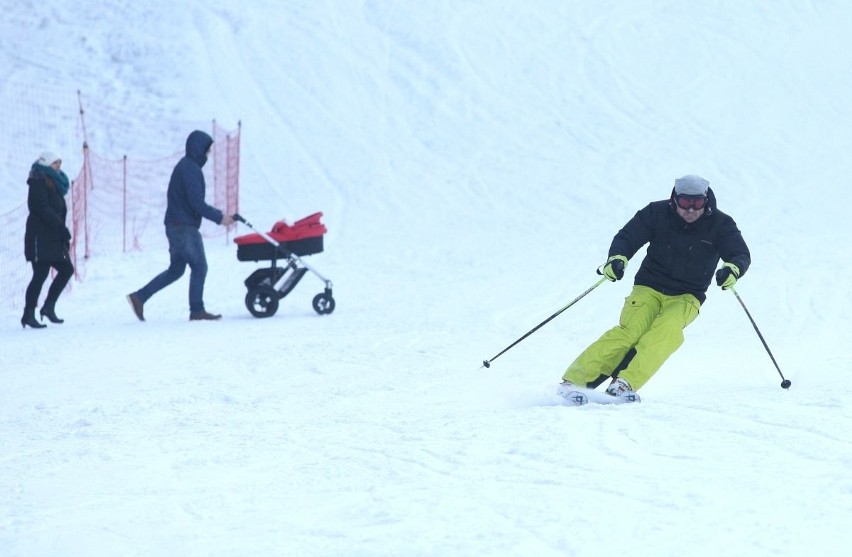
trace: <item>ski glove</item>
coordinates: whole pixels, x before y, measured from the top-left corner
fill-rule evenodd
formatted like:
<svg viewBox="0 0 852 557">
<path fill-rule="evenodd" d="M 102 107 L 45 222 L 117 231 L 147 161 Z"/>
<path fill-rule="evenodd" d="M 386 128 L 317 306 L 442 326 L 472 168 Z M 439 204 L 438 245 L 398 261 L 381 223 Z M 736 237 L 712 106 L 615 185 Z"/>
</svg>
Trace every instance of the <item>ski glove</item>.
<svg viewBox="0 0 852 557">
<path fill-rule="evenodd" d="M 724 263 L 720 269 L 716 273 L 716 279 L 717 285 L 726 290 L 734 286 L 737 281 L 737 279 L 740 275 L 740 271 L 738 267 L 731 263 Z"/>
<path fill-rule="evenodd" d="M 606 277 L 609 281 L 613 282 L 622 279 L 624 275 L 624 271 L 628 261 L 626 257 L 621 255 L 615 255 L 608 258 L 607 262 L 602 266 L 602 270 L 597 271 Z"/>
</svg>

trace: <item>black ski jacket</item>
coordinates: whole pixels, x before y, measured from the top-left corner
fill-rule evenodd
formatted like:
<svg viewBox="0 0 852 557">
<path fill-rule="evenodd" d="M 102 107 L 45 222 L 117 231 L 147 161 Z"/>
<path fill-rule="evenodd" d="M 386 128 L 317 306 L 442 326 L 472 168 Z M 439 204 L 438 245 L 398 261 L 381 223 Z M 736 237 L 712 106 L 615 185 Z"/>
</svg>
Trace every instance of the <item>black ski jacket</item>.
<svg viewBox="0 0 852 557">
<path fill-rule="evenodd" d="M 708 188 L 708 203 L 702 216 L 692 224 L 686 223 L 677 213 L 674 207 L 673 192 L 670 199 L 653 202 L 641 210 L 615 235 L 609 250 L 609 255 L 623 255 L 630 260 L 643 245 L 648 244 L 647 253 L 635 277 L 635 284 L 650 287 L 665 295 L 693 294 L 702 304 L 706 298 L 706 293 L 720 259 L 733 264 L 739 268 L 741 276 L 745 274 L 751 262 L 749 250 L 734 220 L 728 215 L 718 210 L 714 193 Z"/>
<path fill-rule="evenodd" d="M 56 262 L 69 260 L 70 233 L 65 224 L 67 206 L 64 198 L 48 175 L 34 167 L 30 172 L 27 182 L 29 187 L 27 204 L 29 213 L 26 223 L 24 252 L 27 261 L 44 262 Z"/>
</svg>

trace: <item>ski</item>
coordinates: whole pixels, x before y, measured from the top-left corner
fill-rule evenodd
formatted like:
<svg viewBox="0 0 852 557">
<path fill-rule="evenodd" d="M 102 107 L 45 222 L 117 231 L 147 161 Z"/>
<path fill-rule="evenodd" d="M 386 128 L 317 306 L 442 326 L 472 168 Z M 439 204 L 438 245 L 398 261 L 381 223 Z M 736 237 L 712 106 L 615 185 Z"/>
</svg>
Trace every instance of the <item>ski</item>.
<svg viewBox="0 0 852 557">
<path fill-rule="evenodd" d="M 557 392 L 564 400 L 566 406 L 581 406 L 589 403 L 589 398 L 585 393 L 579 390 L 572 388 L 573 390 L 561 389 Z"/>
<path fill-rule="evenodd" d="M 582 406 L 590 403 L 599 404 L 624 404 L 638 402 L 642 402 L 638 394 L 634 393 L 621 396 L 614 396 L 591 389 L 580 388 L 575 385 L 568 385 L 560 384 L 557 388 L 557 394 L 563 399 L 566 406 Z"/>
</svg>

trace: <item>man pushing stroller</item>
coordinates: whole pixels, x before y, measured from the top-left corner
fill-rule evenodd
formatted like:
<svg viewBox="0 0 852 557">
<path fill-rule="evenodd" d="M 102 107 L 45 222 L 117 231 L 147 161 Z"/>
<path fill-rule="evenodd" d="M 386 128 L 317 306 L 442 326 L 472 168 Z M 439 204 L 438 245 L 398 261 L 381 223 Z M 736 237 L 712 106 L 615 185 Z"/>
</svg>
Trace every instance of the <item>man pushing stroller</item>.
<svg viewBox="0 0 852 557">
<path fill-rule="evenodd" d="M 184 274 L 187 264 L 190 268 L 189 297 L 190 320 L 218 320 L 222 315 L 210 313 L 204 308 L 203 293 L 208 267 L 200 228 L 202 217 L 221 225 L 228 226 L 234 223 L 233 217 L 205 202 L 206 183 L 202 171 L 213 144 L 213 137 L 202 131 L 196 130 L 190 133 L 186 141 L 186 154 L 174 167 L 169 183 L 167 197 L 167 206 L 164 219 L 165 231 L 169 243 L 170 263 L 168 268 L 156 276 L 142 288 L 126 296 L 137 318 L 144 322 L 143 308 L 148 299 L 161 290 L 179 279 Z"/>
</svg>

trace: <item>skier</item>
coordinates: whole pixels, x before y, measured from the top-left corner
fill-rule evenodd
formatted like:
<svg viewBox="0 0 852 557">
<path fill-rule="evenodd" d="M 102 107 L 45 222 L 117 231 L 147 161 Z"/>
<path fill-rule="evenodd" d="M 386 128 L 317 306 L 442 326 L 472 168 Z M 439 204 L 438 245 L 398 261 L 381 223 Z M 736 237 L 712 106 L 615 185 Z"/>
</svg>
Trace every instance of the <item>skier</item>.
<svg viewBox="0 0 852 557">
<path fill-rule="evenodd" d="M 647 253 L 635 277 L 634 287 L 625 300 L 618 325 L 607 331 L 576 358 L 563 375 L 559 393 L 574 403 L 585 403 L 585 396 L 578 393 L 577 388 L 595 388 L 612 375 L 612 380 L 605 392 L 625 402 L 639 401 L 637 391 L 653 376 L 666 360 L 684 342 L 683 329 L 697 317 L 720 257 L 724 264 L 715 273 L 716 283 L 724 290 L 734 286 L 738 278 L 744 275 L 750 264 L 750 252 L 734 220 L 717 208 L 716 199 L 708 181 L 699 176 L 689 175 L 676 179 L 670 199 L 653 202 L 642 209 L 615 235 L 609 250 L 609 256 L 599 272 L 611 281 L 622 280 L 627 263 L 642 246 L 648 244 Z"/>
</svg>

